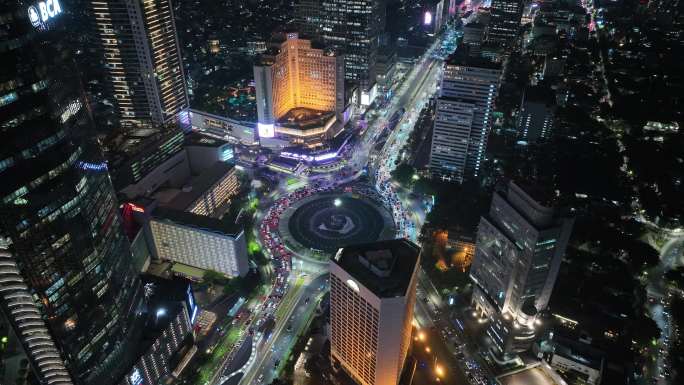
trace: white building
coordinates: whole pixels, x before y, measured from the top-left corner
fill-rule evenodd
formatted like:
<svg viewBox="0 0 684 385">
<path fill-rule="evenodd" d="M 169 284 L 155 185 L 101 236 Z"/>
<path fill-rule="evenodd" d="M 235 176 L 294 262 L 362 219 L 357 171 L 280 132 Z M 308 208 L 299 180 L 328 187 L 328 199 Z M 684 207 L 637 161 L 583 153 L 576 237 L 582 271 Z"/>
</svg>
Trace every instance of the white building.
<svg viewBox="0 0 684 385">
<path fill-rule="evenodd" d="M 406 239 L 397 239 L 347 247 L 340 250 L 330 264 L 330 321 L 331 359 L 361 385 L 397 385 L 401 375 L 411 339 L 413 311 L 415 303 L 417 276 L 420 254 L 419 247 Z"/>
<path fill-rule="evenodd" d="M 429 169 L 432 176 L 448 180 L 462 181 L 466 177 L 477 176 L 481 168 L 485 153 L 488 134 L 491 128 L 494 103 L 500 83 L 501 65 L 486 59 L 468 56 L 468 48 L 462 45 L 445 63 L 434 123 Z"/>
<path fill-rule="evenodd" d="M 225 221 L 185 212 L 170 209 L 158 208 L 153 212 L 149 224 L 149 229 L 154 249 L 154 254 L 157 259 L 171 261 L 207 270 L 214 270 L 230 277 L 243 276 L 247 273 L 249 269 L 245 237 L 243 229 L 237 225 L 228 223 Z"/>
</svg>

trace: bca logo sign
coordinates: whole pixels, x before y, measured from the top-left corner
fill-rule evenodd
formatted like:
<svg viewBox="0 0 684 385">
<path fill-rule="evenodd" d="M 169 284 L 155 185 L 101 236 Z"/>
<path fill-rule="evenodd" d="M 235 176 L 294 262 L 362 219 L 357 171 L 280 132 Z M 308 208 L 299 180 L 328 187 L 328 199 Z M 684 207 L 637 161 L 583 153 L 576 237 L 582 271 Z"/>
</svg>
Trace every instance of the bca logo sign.
<svg viewBox="0 0 684 385">
<path fill-rule="evenodd" d="M 44 28 L 49 20 L 53 18 L 62 13 L 61 4 L 60 6 L 59 0 L 47 0 L 38 2 L 37 5 L 30 6 L 28 9 L 28 13 L 29 19 L 32 25 L 36 28 Z"/>
</svg>

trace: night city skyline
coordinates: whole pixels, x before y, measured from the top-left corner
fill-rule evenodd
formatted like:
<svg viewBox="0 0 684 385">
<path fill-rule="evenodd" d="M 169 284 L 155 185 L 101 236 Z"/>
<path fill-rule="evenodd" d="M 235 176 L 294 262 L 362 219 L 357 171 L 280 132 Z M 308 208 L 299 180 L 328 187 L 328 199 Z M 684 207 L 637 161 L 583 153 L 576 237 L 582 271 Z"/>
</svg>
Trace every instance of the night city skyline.
<svg viewBox="0 0 684 385">
<path fill-rule="evenodd" d="M 683 115 L 684 7 L 677 0 L 0 0 L 0 367 L 0 385 L 671 385 L 684 383 L 684 151 Z"/>
</svg>

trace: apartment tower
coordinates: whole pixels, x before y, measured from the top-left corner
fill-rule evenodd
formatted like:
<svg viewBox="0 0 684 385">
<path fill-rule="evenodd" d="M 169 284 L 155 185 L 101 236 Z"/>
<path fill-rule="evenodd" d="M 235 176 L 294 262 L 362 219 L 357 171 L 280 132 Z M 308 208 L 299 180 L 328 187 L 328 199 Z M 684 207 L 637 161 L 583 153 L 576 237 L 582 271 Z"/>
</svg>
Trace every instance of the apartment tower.
<svg viewBox="0 0 684 385">
<path fill-rule="evenodd" d="M 115 106 L 120 123 L 124 126 L 149 126 L 156 127 L 177 121 L 179 113 L 188 106 L 188 97 L 172 7 L 171 0 L 89 0 L 91 13 L 93 17 L 106 71 L 106 83 L 111 101 Z"/>
</svg>

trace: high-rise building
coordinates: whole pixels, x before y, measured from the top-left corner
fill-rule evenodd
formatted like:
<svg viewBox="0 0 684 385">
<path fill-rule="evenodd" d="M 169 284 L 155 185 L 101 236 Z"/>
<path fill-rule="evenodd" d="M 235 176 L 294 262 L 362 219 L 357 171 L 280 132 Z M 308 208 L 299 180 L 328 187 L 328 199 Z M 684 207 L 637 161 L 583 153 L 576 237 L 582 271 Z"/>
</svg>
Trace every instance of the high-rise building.
<svg viewBox="0 0 684 385">
<path fill-rule="evenodd" d="M 487 38 L 488 41 L 505 45 L 509 45 L 517 38 L 521 22 L 523 7 L 523 2 L 520 0 L 492 0 L 490 8 L 491 19 L 488 25 Z"/>
<path fill-rule="evenodd" d="M 541 85 L 529 87 L 524 92 L 518 115 L 518 134 L 521 139 L 532 144 L 549 138 L 551 134 L 553 127 L 556 107 L 555 102 L 555 96 L 553 92 L 548 86 Z"/>
<path fill-rule="evenodd" d="M 132 264 L 130 246 L 123 232 L 118 211 L 118 206 L 105 163 L 91 138 L 94 128 L 71 52 L 66 29 L 71 14 L 67 3 L 56 0 L 27 2 L 1 0 L 4 17 L 0 18 L 2 55 L 0 66 L 0 124 L 2 128 L 0 156 L 0 309 L 16 334 L 39 384 L 112 384 L 121 378 L 136 358 L 129 349 L 139 335 L 140 283 Z"/>
<path fill-rule="evenodd" d="M 420 254 L 420 248 L 408 240 L 399 239 L 345 247 L 330 261 L 330 282 L 331 286 L 330 303 L 330 333 L 332 361 L 361 385 L 397 385 L 403 369 L 411 339 L 413 311 L 415 303 Z"/>
<path fill-rule="evenodd" d="M 316 147 L 322 145 L 325 139 L 333 138 L 341 129 L 345 102 L 344 95 L 344 70 L 342 58 L 333 51 L 315 47 L 309 40 L 300 39 L 297 33 L 289 33 L 282 35 L 276 35 L 268 52 L 260 57 L 254 67 L 258 122 L 258 133 L 261 138 L 282 138 L 295 145 L 304 145 L 308 147 Z"/>
<path fill-rule="evenodd" d="M 99 42 L 97 47 L 102 53 L 106 74 L 109 101 L 114 104 L 121 125 L 150 126 L 158 126 L 178 120 L 178 114 L 189 105 L 185 80 L 171 2 L 170 0 L 141 0 L 137 1 L 115 0 L 89 0 Z"/>
<path fill-rule="evenodd" d="M 385 0 L 299 0 L 296 5 L 297 21 L 301 30 L 321 38 L 324 43 L 344 55 L 345 78 L 354 82 L 360 86 L 362 104 L 370 104 L 373 98 L 375 78 L 375 67 L 380 38 L 385 29 L 386 19 Z"/>
<path fill-rule="evenodd" d="M 525 186 L 525 190 L 511 181 L 506 191 L 495 191 L 488 215 L 481 218 L 478 230 L 475 255 L 469 275 L 475 284 L 472 300 L 479 312 L 493 321 L 487 333 L 502 354 L 527 350 L 535 336 L 535 325 L 538 312 L 546 309 L 555 283 L 560 265 L 572 230 L 573 220 L 560 214 L 553 206 L 553 197 L 537 188 Z"/>
<path fill-rule="evenodd" d="M 460 181 L 467 177 L 477 176 L 480 171 L 485 153 L 488 134 L 491 127 L 494 104 L 500 82 L 501 68 L 499 64 L 480 57 L 469 56 L 466 47 L 462 46 L 445 61 L 440 91 L 440 95 L 437 100 L 429 166 L 430 174 L 436 178 Z"/>
</svg>

